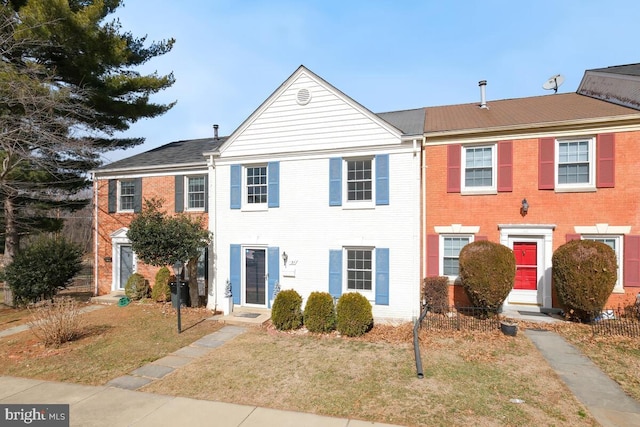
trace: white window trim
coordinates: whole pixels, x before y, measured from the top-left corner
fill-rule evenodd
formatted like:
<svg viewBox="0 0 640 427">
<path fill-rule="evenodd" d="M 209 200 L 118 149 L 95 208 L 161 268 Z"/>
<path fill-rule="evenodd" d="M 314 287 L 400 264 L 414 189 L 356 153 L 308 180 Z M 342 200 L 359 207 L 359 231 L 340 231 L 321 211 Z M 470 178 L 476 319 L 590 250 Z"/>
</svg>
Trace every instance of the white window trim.
<svg viewBox="0 0 640 427">
<path fill-rule="evenodd" d="M 351 157 L 343 158 L 342 167 L 342 175 L 344 178 L 342 184 L 342 205 L 343 209 L 375 209 L 376 191 L 376 167 L 375 156 L 362 156 L 360 157 Z M 367 160 L 371 161 L 371 177 L 372 195 L 371 200 L 357 201 L 352 201 L 348 200 L 348 161 L 362 161 Z"/>
<path fill-rule="evenodd" d="M 117 213 L 133 213 L 135 210 L 135 179 L 117 179 Z M 133 197 L 133 203 L 134 207 L 130 209 L 122 209 L 122 199 L 121 184 L 124 182 L 130 182 L 134 183 L 134 194 L 130 195 Z"/>
<path fill-rule="evenodd" d="M 258 164 L 250 164 L 242 165 L 241 201 L 241 211 L 268 211 L 269 183 L 269 168 L 267 163 L 260 163 Z M 265 184 L 267 188 L 267 201 L 263 203 L 248 203 L 247 198 L 248 194 L 247 187 L 247 168 L 259 168 L 264 167 L 266 171 L 266 176 L 267 180 Z"/>
<path fill-rule="evenodd" d="M 206 198 L 207 198 L 206 185 L 207 175 L 186 175 L 184 181 L 184 188 L 183 192 L 184 196 L 184 202 L 185 211 L 194 212 L 204 212 L 207 201 Z M 189 180 L 193 178 L 203 178 L 205 187 L 204 196 L 204 206 L 200 208 L 189 208 Z"/>
<path fill-rule="evenodd" d="M 497 143 L 489 144 L 466 145 L 462 146 L 461 155 L 461 194 L 497 194 Z M 467 149 L 476 149 L 478 148 L 491 148 L 492 162 L 492 185 L 479 187 L 477 186 L 467 187 L 465 183 L 466 181 L 465 177 L 466 173 L 466 161 Z"/>
<path fill-rule="evenodd" d="M 459 276 L 444 275 L 444 255 L 445 245 L 444 247 L 445 238 L 469 238 L 468 244 L 475 241 L 475 235 L 467 233 L 444 233 L 439 235 L 439 260 L 438 258 L 439 265 L 439 269 L 440 275 L 444 276 L 449 278 L 450 282 L 455 282 Z"/>
<path fill-rule="evenodd" d="M 555 188 L 556 192 L 571 191 L 595 191 L 596 189 L 595 173 L 596 169 L 596 159 L 595 152 L 596 146 L 594 137 L 577 137 L 579 138 L 559 139 L 555 139 L 554 156 L 554 172 Z M 559 169 L 559 148 L 561 143 L 582 142 L 587 140 L 589 149 L 589 183 L 582 183 L 560 184 L 558 171 Z"/>
<path fill-rule="evenodd" d="M 624 293 L 623 281 L 624 267 L 624 246 L 624 235 L 600 234 L 591 233 L 589 234 L 581 235 L 581 240 L 609 239 L 616 239 L 616 259 L 618 266 L 617 276 L 617 280 L 614 288 L 612 293 Z"/>
<path fill-rule="evenodd" d="M 342 287 L 343 293 L 354 292 L 360 293 L 370 301 L 375 301 L 376 277 L 376 252 L 375 247 L 367 246 L 343 246 L 343 270 L 342 274 L 343 276 Z M 362 250 L 371 251 L 372 256 L 371 259 L 371 265 L 372 279 L 371 290 L 366 290 L 348 289 L 348 250 Z"/>
</svg>

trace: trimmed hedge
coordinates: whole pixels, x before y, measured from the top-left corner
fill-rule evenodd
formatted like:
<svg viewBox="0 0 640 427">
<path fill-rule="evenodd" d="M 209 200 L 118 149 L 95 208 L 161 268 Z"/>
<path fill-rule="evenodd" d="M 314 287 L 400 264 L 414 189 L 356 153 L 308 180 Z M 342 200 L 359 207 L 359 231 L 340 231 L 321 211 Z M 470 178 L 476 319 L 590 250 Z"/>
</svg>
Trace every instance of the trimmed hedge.
<svg viewBox="0 0 640 427">
<path fill-rule="evenodd" d="M 326 333 L 335 329 L 336 321 L 336 315 L 333 298 L 328 292 L 312 292 L 307 300 L 303 314 L 304 324 L 310 332 Z"/>
<path fill-rule="evenodd" d="M 361 336 L 373 327 L 372 307 L 370 303 L 362 294 L 355 292 L 349 292 L 342 295 L 338 301 L 336 310 L 337 314 L 337 330 L 342 334 L 348 336 Z"/>
<path fill-rule="evenodd" d="M 141 274 L 137 273 L 133 273 L 129 278 L 125 286 L 125 295 L 132 300 L 137 300 L 149 297 L 149 284 L 147 280 Z"/>
<path fill-rule="evenodd" d="M 572 317 L 584 322 L 590 321 L 601 312 L 613 290 L 617 279 L 617 261 L 615 253 L 612 248 L 601 242 L 586 240 L 574 240 L 564 244 L 557 249 L 552 256 L 552 270 L 553 282 L 560 301 L 565 307 L 567 313 Z"/>
<path fill-rule="evenodd" d="M 442 313 L 446 312 L 449 304 L 449 278 L 445 276 L 437 276 L 435 277 L 428 277 L 423 280 L 422 289 L 422 299 L 429 308 L 429 311 L 436 313 Z"/>
<path fill-rule="evenodd" d="M 281 290 L 276 296 L 271 311 L 271 319 L 274 326 L 279 330 L 289 330 L 301 327 L 303 318 L 301 309 L 302 301 L 302 297 L 293 289 Z"/>
<path fill-rule="evenodd" d="M 473 306 L 484 308 L 489 312 L 497 313 L 511 290 L 513 288 L 516 270 L 515 258 L 512 250 L 505 246 L 494 242 L 486 241 L 476 241 L 465 245 L 459 253 L 460 280 Z"/>
<path fill-rule="evenodd" d="M 151 297 L 154 301 L 159 302 L 163 302 L 170 301 L 171 297 L 171 292 L 169 283 L 170 281 L 171 273 L 167 267 L 163 267 L 156 273 L 154 285 L 152 289 Z"/>
</svg>

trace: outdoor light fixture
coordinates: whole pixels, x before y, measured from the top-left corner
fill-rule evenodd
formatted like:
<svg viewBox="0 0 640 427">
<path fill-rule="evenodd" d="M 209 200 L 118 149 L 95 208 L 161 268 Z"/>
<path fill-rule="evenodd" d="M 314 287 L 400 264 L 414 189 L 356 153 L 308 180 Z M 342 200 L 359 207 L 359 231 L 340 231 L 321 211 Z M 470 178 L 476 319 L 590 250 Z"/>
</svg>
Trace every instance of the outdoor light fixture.
<svg viewBox="0 0 640 427">
<path fill-rule="evenodd" d="M 529 207 L 529 205 L 526 199 L 526 198 L 522 200 L 521 205 L 521 213 L 523 216 L 527 214 Z"/>
<path fill-rule="evenodd" d="M 288 256 L 286 252 L 283 252 L 282 255 L 282 257 L 284 264 L 285 269 L 287 264 L 288 258 Z"/>
<path fill-rule="evenodd" d="M 177 310 L 177 325 L 178 333 L 181 333 L 181 310 L 180 312 L 181 304 L 181 283 L 180 279 L 183 268 L 183 261 L 176 261 L 173 266 L 173 271 L 176 278 Z"/>
</svg>

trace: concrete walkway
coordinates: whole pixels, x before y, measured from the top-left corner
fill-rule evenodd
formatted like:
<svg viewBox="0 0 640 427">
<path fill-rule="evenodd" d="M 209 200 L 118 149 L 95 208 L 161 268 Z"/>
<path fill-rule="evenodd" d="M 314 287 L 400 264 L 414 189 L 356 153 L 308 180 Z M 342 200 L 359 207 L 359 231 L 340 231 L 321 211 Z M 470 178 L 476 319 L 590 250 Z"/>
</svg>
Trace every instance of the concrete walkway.
<svg viewBox="0 0 640 427">
<path fill-rule="evenodd" d="M 523 332 L 531 340 L 558 375 L 564 381 L 575 396 L 589 411 L 598 422 L 604 427 L 625 427 L 640 426 L 640 403 L 626 394 L 617 383 L 604 374 L 591 360 L 586 357 L 575 347 L 554 332 L 541 329 L 527 329 Z"/>
</svg>

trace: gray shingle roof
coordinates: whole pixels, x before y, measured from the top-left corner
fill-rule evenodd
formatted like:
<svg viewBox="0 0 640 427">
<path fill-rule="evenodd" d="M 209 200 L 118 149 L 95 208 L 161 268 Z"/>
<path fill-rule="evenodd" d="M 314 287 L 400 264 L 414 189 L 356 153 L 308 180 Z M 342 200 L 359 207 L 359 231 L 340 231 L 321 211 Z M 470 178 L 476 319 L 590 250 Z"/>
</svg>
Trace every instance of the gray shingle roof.
<svg viewBox="0 0 640 427">
<path fill-rule="evenodd" d="M 421 134 L 423 133 L 425 118 L 425 108 L 420 108 L 416 109 L 398 111 L 394 111 L 376 114 L 377 116 L 391 124 L 402 131 L 404 134 L 409 135 Z"/>
<path fill-rule="evenodd" d="M 209 138 L 175 141 L 145 152 L 120 160 L 114 162 L 96 169 L 97 172 L 105 172 L 111 170 L 146 168 L 156 167 L 159 168 L 180 165 L 194 164 L 201 163 L 204 167 L 207 161 L 202 153 L 216 150 L 228 137 L 220 137 L 219 139 Z"/>
<path fill-rule="evenodd" d="M 616 74 L 635 76 L 640 76 L 640 63 L 635 63 L 637 64 L 632 64 L 613 66 L 595 69 L 589 70 L 586 71 L 602 72 Z"/>
</svg>

